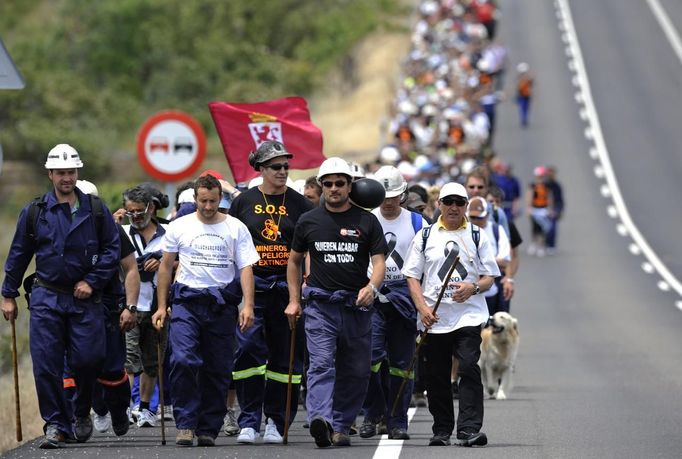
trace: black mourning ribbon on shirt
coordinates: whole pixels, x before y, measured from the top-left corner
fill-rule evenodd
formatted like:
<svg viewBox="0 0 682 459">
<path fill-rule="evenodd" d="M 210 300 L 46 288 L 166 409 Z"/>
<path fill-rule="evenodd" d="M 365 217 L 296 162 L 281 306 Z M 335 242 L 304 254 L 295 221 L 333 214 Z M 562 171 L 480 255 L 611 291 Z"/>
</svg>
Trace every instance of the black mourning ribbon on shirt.
<svg viewBox="0 0 682 459">
<path fill-rule="evenodd" d="M 445 259 L 443 264 L 438 272 L 438 275 L 441 281 L 445 281 L 445 277 L 447 276 L 449 269 L 458 257 L 459 253 L 459 247 L 457 243 L 453 241 L 448 241 L 445 246 L 444 253 Z M 464 279 L 468 275 L 468 271 L 458 260 L 456 268 L 455 268 L 460 276 L 460 279 Z"/>
<path fill-rule="evenodd" d="M 388 256 L 393 259 L 398 268 L 402 269 L 404 261 L 397 251 L 394 250 L 397 244 L 397 237 L 394 233 L 388 232 L 386 234 L 387 244 L 389 252 Z"/>
</svg>

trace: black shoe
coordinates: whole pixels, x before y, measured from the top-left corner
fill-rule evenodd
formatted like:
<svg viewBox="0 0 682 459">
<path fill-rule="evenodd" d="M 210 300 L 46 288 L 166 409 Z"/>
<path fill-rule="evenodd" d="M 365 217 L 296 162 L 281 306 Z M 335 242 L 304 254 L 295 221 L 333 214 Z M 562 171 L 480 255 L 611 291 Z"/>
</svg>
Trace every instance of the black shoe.
<svg viewBox="0 0 682 459">
<path fill-rule="evenodd" d="M 93 430 L 93 424 L 92 420 L 90 416 L 86 416 L 84 417 L 77 417 L 75 421 L 74 431 L 76 439 L 79 443 L 83 443 L 87 441 L 92 436 Z"/>
<path fill-rule="evenodd" d="M 411 438 L 410 437 L 406 430 L 401 428 L 392 428 L 388 435 L 389 440 L 390 439 L 403 440 L 408 440 Z"/>
<path fill-rule="evenodd" d="M 365 418 L 359 430 L 359 434 L 361 438 L 370 438 L 376 435 L 377 431 L 376 430 L 376 422 L 368 418 Z"/>
<path fill-rule="evenodd" d="M 483 446 L 487 445 L 487 437 L 485 433 L 479 432 L 473 432 L 461 431 L 457 433 L 457 445 L 462 446 L 468 447 L 475 446 Z"/>
<path fill-rule="evenodd" d="M 210 447 L 216 446 L 215 445 L 215 439 L 213 436 L 207 435 L 197 435 L 197 446 Z"/>
<path fill-rule="evenodd" d="M 321 448 L 328 447 L 332 445 L 331 436 L 331 427 L 327 421 L 323 417 L 317 416 L 311 420 L 310 425 L 310 433 L 313 437 L 317 446 Z"/>
<path fill-rule="evenodd" d="M 446 433 L 440 433 L 436 434 L 431 438 L 429 442 L 429 446 L 448 446 L 451 444 L 450 441 L 450 435 Z"/>
<path fill-rule="evenodd" d="M 60 431 L 56 425 L 51 424 L 46 426 L 46 430 L 44 439 L 40 442 L 39 447 L 41 449 L 56 449 L 60 447 L 60 443 L 64 443 L 65 439 L 64 434 Z"/>
<path fill-rule="evenodd" d="M 130 423 L 128 417 L 127 412 L 128 411 L 124 410 L 119 413 L 111 412 L 111 416 L 112 428 L 116 436 L 122 436 L 126 434 L 129 430 Z"/>
</svg>

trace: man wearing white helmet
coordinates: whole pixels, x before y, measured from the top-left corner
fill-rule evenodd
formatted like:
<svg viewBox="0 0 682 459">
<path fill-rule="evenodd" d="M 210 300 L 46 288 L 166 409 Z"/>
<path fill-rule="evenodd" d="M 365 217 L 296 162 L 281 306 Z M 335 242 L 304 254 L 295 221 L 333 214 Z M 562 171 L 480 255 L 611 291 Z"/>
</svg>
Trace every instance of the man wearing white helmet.
<svg viewBox="0 0 682 459">
<path fill-rule="evenodd" d="M 380 207 L 372 211 L 382 226 L 388 249 L 385 274 L 379 295 L 374 302 L 375 313 L 372 318 L 372 369 L 365 405 L 366 410 L 365 419 L 360 429 L 360 436 L 366 439 L 377 434 L 376 426 L 382 417 L 386 420 L 389 438 L 402 440 L 409 439 L 407 431 L 407 412 L 411 398 L 414 375 L 404 370 L 409 367 L 415 351 L 416 323 L 416 309 L 410 295 L 406 280 L 401 272 L 412 239 L 427 223 L 420 214 L 401 208 L 401 201 L 406 198 L 407 183 L 396 167 L 383 165 L 375 174 L 374 178 L 385 187 L 385 198 Z M 381 381 L 381 364 L 387 357 L 389 365 L 389 390 L 386 395 L 383 391 Z M 403 379 L 407 379 L 408 383 L 404 389 L 393 413 L 392 408 Z"/>
<path fill-rule="evenodd" d="M 319 168 L 318 179 L 323 188 L 324 204 L 303 215 L 298 221 L 295 231 L 287 271 L 289 291 L 289 304 L 285 312 L 293 329 L 301 312 L 301 265 L 305 252 L 309 253 L 311 267 L 304 293 L 307 299 L 305 314 L 305 331 L 310 363 L 307 375 L 307 407 L 311 433 L 318 447 L 350 445 L 349 430 L 361 407 L 366 393 L 370 370 L 371 348 L 371 307 L 384 278 L 386 245 L 380 224 L 373 214 L 351 204 L 349 198 L 353 175 L 349 164 L 340 157 L 326 159 Z M 370 279 L 366 276 L 370 258 L 374 269 Z"/>
<path fill-rule="evenodd" d="M 120 254 L 119 234 L 109 210 L 102 204 L 96 214 L 91 199 L 76 187 L 78 171 L 83 165 L 77 151 L 69 145 L 59 144 L 49 152 L 45 166 L 54 189 L 22 209 L 5 267 L 6 276 L 2 288 L 3 303 L 2 308 L 5 319 L 13 321 L 17 316 L 16 298 L 25 272 L 34 254 L 36 259 L 36 274 L 30 299 L 30 347 L 41 416 L 45 422 L 45 437 L 39 444 L 39 448 L 58 448 L 67 440 L 87 441 L 92 434 L 93 426 L 90 417 L 90 407 L 94 385 L 105 351 L 105 308 L 101 300 L 101 291 L 117 272 Z M 75 408 L 75 429 L 72 425 L 63 388 L 64 354 L 74 377 L 80 402 Z"/>
</svg>

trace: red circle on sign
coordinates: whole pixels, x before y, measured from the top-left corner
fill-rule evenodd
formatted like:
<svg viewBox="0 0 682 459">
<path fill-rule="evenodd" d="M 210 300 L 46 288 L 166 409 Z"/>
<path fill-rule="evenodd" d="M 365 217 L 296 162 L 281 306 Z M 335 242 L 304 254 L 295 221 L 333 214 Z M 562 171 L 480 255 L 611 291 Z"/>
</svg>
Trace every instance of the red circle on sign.
<svg viewBox="0 0 682 459">
<path fill-rule="evenodd" d="M 196 172 L 205 158 L 206 152 L 206 138 L 203 129 L 198 121 L 185 113 L 177 111 L 164 111 L 156 114 L 149 118 L 142 126 L 137 137 L 137 147 L 138 159 L 145 171 L 150 175 L 158 180 L 170 182 L 181 180 L 185 178 L 190 177 Z M 160 123 L 167 121 L 175 121 L 186 125 L 194 134 L 197 140 L 197 154 L 193 161 L 184 169 L 175 173 L 170 173 L 159 170 L 155 166 L 148 158 L 145 148 L 146 141 L 152 129 Z"/>
</svg>

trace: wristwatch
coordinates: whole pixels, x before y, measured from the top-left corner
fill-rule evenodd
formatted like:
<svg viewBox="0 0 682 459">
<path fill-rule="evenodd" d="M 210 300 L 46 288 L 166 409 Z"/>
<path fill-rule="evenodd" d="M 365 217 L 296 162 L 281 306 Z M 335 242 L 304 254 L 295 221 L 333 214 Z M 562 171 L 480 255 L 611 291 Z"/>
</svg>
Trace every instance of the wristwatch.
<svg viewBox="0 0 682 459">
<path fill-rule="evenodd" d="M 480 287 L 481 286 L 477 283 L 473 283 L 473 285 L 475 289 L 473 294 L 479 294 L 481 292 Z"/>
<path fill-rule="evenodd" d="M 131 305 L 126 305 L 125 309 L 129 310 L 132 313 L 136 313 L 137 311 L 137 307 L 136 305 L 130 304 Z"/>
<path fill-rule="evenodd" d="M 369 283 L 369 286 L 371 286 L 373 293 L 375 299 L 379 294 L 379 291 L 373 284 Z"/>
</svg>

